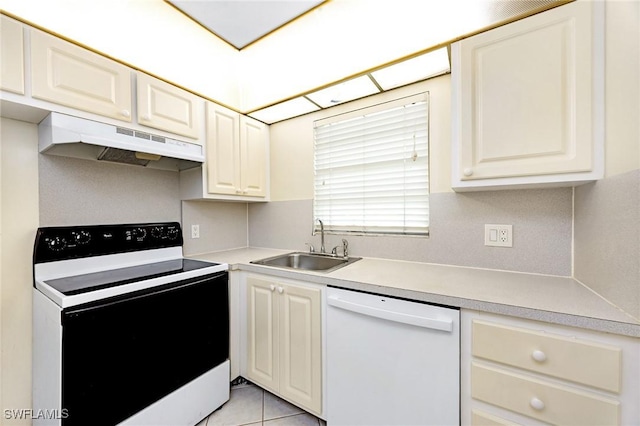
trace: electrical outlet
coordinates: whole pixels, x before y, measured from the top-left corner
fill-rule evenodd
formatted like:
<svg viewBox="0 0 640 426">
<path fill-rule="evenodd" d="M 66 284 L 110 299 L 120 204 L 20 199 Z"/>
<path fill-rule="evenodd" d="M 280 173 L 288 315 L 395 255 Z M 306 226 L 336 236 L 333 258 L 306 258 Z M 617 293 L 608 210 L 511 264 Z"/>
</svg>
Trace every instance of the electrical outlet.
<svg viewBox="0 0 640 426">
<path fill-rule="evenodd" d="M 513 232 L 512 225 L 505 225 L 485 224 L 485 246 L 509 247 L 513 247 Z"/>
<path fill-rule="evenodd" d="M 200 234 L 199 225 L 196 224 L 191 226 L 191 237 L 192 239 L 196 239 L 200 238 Z"/>
</svg>

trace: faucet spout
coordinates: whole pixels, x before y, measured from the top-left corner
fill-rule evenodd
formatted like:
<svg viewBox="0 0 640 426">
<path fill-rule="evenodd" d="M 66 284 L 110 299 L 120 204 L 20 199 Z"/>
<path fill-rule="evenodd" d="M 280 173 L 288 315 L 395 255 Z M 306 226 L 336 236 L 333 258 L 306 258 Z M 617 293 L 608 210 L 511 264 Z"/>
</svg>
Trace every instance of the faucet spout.
<svg viewBox="0 0 640 426">
<path fill-rule="evenodd" d="M 325 247 L 324 234 L 324 226 L 322 220 L 320 220 L 319 218 L 317 219 L 320 224 L 321 240 L 320 254 L 321 253 L 326 253 Z"/>
<path fill-rule="evenodd" d="M 348 258 L 348 242 L 346 239 L 342 239 L 343 247 L 343 256 L 346 258 Z"/>
</svg>

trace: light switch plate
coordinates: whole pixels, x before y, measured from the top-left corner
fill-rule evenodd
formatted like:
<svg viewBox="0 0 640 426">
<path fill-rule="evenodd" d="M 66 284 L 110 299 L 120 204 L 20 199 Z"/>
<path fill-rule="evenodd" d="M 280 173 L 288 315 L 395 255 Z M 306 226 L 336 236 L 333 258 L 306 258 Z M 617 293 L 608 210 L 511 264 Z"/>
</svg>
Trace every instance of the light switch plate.
<svg viewBox="0 0 640 426">
<path fill-rule="evenodd" d="M 513 229 L 512 225 L 485 224 L 485 246 L 508 247 L 513 247 Z"/>
</svg>

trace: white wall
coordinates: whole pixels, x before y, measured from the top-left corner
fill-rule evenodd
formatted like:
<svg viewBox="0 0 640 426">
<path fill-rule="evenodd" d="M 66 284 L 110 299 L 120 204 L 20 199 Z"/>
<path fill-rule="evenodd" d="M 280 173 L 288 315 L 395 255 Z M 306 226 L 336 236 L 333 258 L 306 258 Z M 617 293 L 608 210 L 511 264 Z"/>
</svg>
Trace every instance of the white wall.
<svg viewBox="0 0 640 426">
<path fill-rule="evenodd" d="M 613 176 L 635 170 L 640 169 L 640 1 L 608 1 L 606 5 L 606 35 L 605 39 L 606 59 L 606 167 L 605 172 L 607 177 Z"/>
<path fill-rule="evenodd" d="M 33 281 L 31 260 L 35 235 L 38 224 L 38 170 L 37 129 L 35 125 L 8 119 L 0 118 L 0 127 L 1 222 L 0 231 L 1 238 L 0 307 L 0 409 L 31 409 L 31 363 L 32 343 L 31 339 L 32 309 L 32 291 Z M 30 420 L 16 421 L 5 421 L 3 410 L 1 424 L 30 424 Z"/>
</svg>

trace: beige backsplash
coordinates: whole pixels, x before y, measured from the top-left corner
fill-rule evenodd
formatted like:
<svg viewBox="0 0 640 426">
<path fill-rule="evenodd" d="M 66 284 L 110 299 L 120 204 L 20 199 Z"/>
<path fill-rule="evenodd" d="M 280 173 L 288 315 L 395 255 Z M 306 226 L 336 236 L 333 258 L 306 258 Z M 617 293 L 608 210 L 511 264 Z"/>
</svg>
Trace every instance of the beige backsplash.
<svg viewBox="0 0 640 426">
<path fill-rule="evenodd" d="M 575 278 L 579 280 L 640 321 L 640 170 L 635 170 L 575 188 Z"/>
<path fill-rule="evenodd" d="M 526 272 L 567 276 L 571 275 L 572 201 L 572 188 L 557 189 L 496 191 L 458 194 L 454 193 L 432 194 L 430 198 L 430 238 L 409 237 L 349 236 L 350 253 L 354 255 Z M 305 242 L 319 247 L 320 237 L 311 235 L 312 221 L 312 200 L 298 200 L 249 205 L 249 242 L 251 246 L 301 250 L 306 250 Z M 513 248 L 484 247 L 484 224 L 513 224 Z M 326 241 L 327 250 L 340 243 L 342 236 L 328 234 Z"/>
<path fill-rule="evenodd" d="M 248 243 L 247 218 L 247 203 L 202 201 L 182 201 L 182 221 L 184 240 L 183 250 L 186 255 L 190 255 L 246 247 Z M 191 225 L 199 225 L 200 238 L 196 239 L 191 238 Z"/>
</svg>

